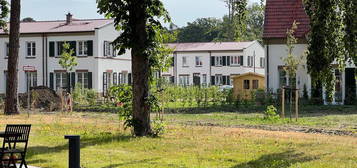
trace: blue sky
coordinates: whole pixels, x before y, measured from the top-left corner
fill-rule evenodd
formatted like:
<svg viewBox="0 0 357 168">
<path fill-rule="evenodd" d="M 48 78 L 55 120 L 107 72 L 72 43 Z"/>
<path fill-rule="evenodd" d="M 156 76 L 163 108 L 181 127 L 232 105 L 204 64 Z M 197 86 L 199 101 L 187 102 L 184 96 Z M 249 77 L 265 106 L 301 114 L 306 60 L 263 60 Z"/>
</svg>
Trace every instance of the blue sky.
<svg viewBox="0 0 357 168">
<path fill-rule="evenodd" d="M 96 4 L 96 0 L 22 0 L 22 10 L 21 17 L 31 17 L 37 20 L 61 20 L 65 19 L 65 14 L 69 12 L 73 13 L 74 17 L 79 19 L 88 18 L 104 18 L 97 13 Z M 220 18 L 227 13 L 227 9 L 225 8 L 225 4 L 220 0 L 163 0 L 166 8 L 169 12 L 172 19 L 174 23 L 180 26 L 184 26 L 188 22 L 193 22 L 196 18 L 207 17 L 216 17 Z M 257 2 L 260 0 L 248 0 L 251 2 Z"/>
</svg>

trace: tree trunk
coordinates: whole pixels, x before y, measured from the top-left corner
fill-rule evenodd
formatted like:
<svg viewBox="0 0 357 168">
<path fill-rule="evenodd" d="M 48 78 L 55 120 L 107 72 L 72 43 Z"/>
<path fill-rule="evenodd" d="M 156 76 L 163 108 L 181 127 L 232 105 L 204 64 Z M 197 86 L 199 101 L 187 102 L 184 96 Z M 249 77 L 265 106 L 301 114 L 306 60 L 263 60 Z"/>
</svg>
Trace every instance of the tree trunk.
<svg viewBox="0 0 357 168">
<path fill-rule="evenodd" d="M 20 33 L 19 35 L 20 23 L 20 11 L 21 7 L 20 2 L 22 0 L 11 0 L 11 8 L 10 25 L 9 46 L 8 71 L 7 74 L 8 74 L 7 81 L 6 96 L 5 113 L 6 115 L 19 114 L 18 105 L 17 107 L 18 101 L 17 89 L 18 85 L 18 75 L 17 71 L 18 65 L 19 43 L 19 39 Z"/>
<path fill-rule="evenodd" d="M 132 17 L 134 17 L 132 20 L 135 26 L 134 30 L 135 32 L 135 37 L 133 37 L 139 41 L 136 46 L 132 48 L 131 55 L 132 53 L 132 61 L 133 83 L 133 112 L 134 132 L 136 136 L 146 136 L 151 134 L 150 117 L 150 106 L 148 101 L 149 89 L 149 73 L 150 69 L 149 62 L 149 56 L 145 50 L 144 50 L 148 36 L 146 29 L 146 8 L 139 0 L 135 6 Z"/>
</svg>

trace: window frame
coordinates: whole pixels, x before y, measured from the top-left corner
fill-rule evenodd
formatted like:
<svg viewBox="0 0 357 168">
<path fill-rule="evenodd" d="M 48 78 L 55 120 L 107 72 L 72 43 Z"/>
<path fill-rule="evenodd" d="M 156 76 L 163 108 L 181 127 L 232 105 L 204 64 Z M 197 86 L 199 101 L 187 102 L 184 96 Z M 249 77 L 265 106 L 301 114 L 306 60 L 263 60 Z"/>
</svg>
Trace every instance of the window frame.
<svg viewBox="0 0 357 168">
<path fill-rule="evenodd" d="M 6 60 L 9 56 L 10 51 L 9 50 L 9 42 L 5 42 L 5 58 Z"/>
<path fill-rule="evenodd" d="M 81 87 L 84 88 L 89 88 L 89 72 L 76 72 L 76 83 L 81 83 Z"/>
<path fill-rule="evenodd" d="M 252 89 L 259 89 L 259 80 L 255 79 L 253 80 L 252 81 L 252 86 L 253 84 Z"/>
<path fill-rule="evenodd" d="M 36 42 L 34 41 L 27 41 L 26 44 L 26 57 L 27 57 L 31 58 L 36 57 Z M 30 54 L 29 52 L 30 50 Z"/>
<path fill-rule="evenodd" d="M 188 67 L 187 56 L 183 56 L 182 59 L 182 66 L 184 67 Z"/>
<path fill-rule="evenodd" d="M 69 87 L 67 86 L 68 84 L 68 79 L 69 81 L 68 77 L 67 72 L 54 72 L 54 79 L 55 85 L 54 83 L 55 89 L 55 90 L 59 90 L 57 89 L 60 88 L 63 89 Z M 59 81 L 61 82 L 57 82 L 57 78 L 59 74 Z M 64 79 L 65 76 L 65 81 Z M 59 84 L 59 87 L 58 86 Z"/>
<path fill-rule="evenodd" d="M 243 80 L 243 89 L 245 90 L 249 90 L 250 88 L 250 80 Z"/>
<path fill-rule="evenodd" d="M 77 56 L 88 56 L 88 50 L 89 52 L 88 47 L 88 41 L 84 40 L 79 40 L 81 41 L 77 41 L 77 50 L 78 48 L 77 52 L 78 50 Z"/>
<path fill-rule="evenodd" d="M 221 67 L 222 65 L 223 67 L 223 56 L 215 56 L 215 66 Z"/>
<path fill-rule="evenodd" d="M 215 77 L 215 85 L 219 86 L 223 85 L 223 75 L 221 74 L 216 74 Z"/>
<path fill-rule="evenodd" d="M 195 59 L 195 63 L 196 67 L 202 67 L 203 65 L 202 56 L 196 56 Z"/>
<path fill-rule="evenodd" d="M 189 75 L 179 75 L 179 85 L 184 86 L 188 86 L 189 84 Z"/>
</svg>

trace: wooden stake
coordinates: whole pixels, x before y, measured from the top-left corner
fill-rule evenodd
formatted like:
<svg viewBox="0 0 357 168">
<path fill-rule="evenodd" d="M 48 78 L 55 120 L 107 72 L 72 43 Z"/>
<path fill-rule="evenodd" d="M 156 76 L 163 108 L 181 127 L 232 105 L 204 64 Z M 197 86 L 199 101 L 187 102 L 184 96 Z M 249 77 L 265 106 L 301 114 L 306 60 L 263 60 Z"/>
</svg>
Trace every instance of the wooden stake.
<svg viewBox="0 0 357 168">
<path fill-rule="evenodd" d="M 282 107 L 281 118 L 285 118 L 285 88 L 282 88 L 282 105 L 281 103 Z"/>
</svg>

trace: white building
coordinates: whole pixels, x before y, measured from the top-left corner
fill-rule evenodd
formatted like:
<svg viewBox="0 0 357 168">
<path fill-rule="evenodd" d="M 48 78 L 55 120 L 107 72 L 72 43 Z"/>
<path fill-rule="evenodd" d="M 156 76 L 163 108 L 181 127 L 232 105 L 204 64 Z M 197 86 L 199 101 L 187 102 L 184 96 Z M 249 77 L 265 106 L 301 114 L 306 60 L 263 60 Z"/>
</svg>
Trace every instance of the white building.
<svg viewBox="0 0 357 168">
<path fill-rule="evenodd" d="M 103 19 L 81 20 L 73 19 L 71 14 L 68 14 L 66 20 L 62 21 L 48 21 L 26 22 L 21 22 L 20 37 L 19 62 L 18 71 L 19 82 L 18 89 L 19 93 L 25 93 L 27 90 L 27 82 L 32 86 L 47 86 L 53 89 L 74 87 L 76 84 L 81 83 L 83 87 L 94 89 L 101 93 L 105 92 L 109 85 L 120 83 L 131 83 L 131 60 L 130 51 L 123 55 L 117 55 L 110 44 L 115 38 L 119 36 L 119 32 L 115 30 L 113 20 Z M 0 30 L 0 61 L 0 79 L 0 94 L 5 94 L 6 90 L 6 76 L 8 48 L 8 34 Z M 72 72 L 68 72 L 59 65 L 59 57 L 61 54 L 63 42 L 68 42 L 74 51 L 78 64 Z"/>
<path fill-rule="evenodd" d="M 264 75 L 264 67 L 265 63 L 264 48 L 256 41 L 252 41 L 250 42 L 218 42 L 196 43 L 177 43 L 169 44 L 170 48 L 174 48 L 173 58 L 174 56 L 174 66 L 167 72 L 161 74 L 177 84 L 184 85 L 232 85 L 231 78 L 232 75 L 237 75 L 249 72 L 255 72 Z"/>
<path fill-rule="evenodd" d="M 286 85 L 287 85 L 289 80 L 287 74 L 283 69 L 284 65 L 282 58 L 287 57 L 286 35 L 287 29 L 289 29 L 294 21 L 295 20 L 299 23 L 295 35 L 298 39 L 298 44 L 296 44 L 293 53 L 296 56 L 302 56 L 307 49 L 307 42 L 306 37 L 309 30 L 309 19 L 304 10 L 302 0 L 292 1 L 281 1 L 267 0 L 266 5 L 264 31 L 263 37 L 264 41 L 267 62 L 266 71 L 266 87 L 270 90 L 274 92 Z M 343 104 L 348 96 L 356 97 L 356 81 L 354 75 L 356 69 L 354 64 L 347 63 L 346 69 L 342 72 L 335 70 L 334 73 L 336 77 L 336 85 L 335 89 L 336 91 L 333 103 L 336 104 Z M 304 60 L 303 65 L 299 68 L 295 79 L 297 86 L 301 91 L 300 95 L 303 95 L 304 84 L 310 97 L 325 99 L 324 89 L 321 85 L 313 87 L 311 83 L 312 80 L 307 71 L 306 60 Z"/>
</svg>

